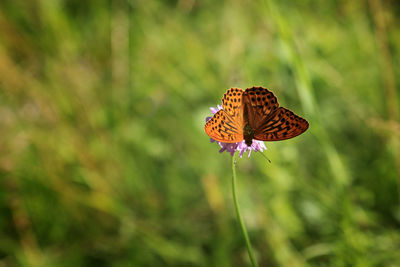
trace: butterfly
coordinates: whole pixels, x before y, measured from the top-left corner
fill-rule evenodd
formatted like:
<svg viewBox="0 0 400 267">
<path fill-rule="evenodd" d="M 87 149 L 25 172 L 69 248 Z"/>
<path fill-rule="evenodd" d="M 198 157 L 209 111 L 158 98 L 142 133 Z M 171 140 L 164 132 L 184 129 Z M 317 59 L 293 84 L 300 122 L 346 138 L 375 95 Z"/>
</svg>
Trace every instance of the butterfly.
<svg viewBox="0 0 400 267">
<path fill-rule="evenodd" d="M 236 143 L 245 140 L 246 146 L 251 146 L 253 139 L 264 141 L 278 141 L 292 138 L 299 135 L 308 129 L 309 123 L 304 119 L 298 116 L 291 111 L 283 107 L 279 107 L 277 99 L 273 93 L 267 89 L 262 87 L 247 88 L 244 92 L 241 88 L 232 88 L 227 90 L 222 100 L 222 105 L 223 109 L 219 110 L 205 125 L 205 132 L 213 139 L 225 143 Z"/>
</svg>

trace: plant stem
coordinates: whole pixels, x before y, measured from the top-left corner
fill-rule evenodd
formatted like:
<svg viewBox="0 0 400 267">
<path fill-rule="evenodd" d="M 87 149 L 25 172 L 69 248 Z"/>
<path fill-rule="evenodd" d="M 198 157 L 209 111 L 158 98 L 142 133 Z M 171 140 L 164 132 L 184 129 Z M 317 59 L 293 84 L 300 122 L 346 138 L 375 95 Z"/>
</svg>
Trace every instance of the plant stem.
<svg viewBox="0 0 400 267">
<path fill-rule="evenodd" d="M 255 259 L 254 253 L 248 236 L 247 231 L 243 222 L 241 215 L 237 198 L 236 189 L 236 168 L 235 170 L 236 162 L 236 152 L 232 158 L 232 186 L 233 198 L 236 212 L 238 221 L 239 221 L 240 227 L 245 240 L 249 256 L 253 267 L 258 267 L 257 261 Z"/>
</svg>

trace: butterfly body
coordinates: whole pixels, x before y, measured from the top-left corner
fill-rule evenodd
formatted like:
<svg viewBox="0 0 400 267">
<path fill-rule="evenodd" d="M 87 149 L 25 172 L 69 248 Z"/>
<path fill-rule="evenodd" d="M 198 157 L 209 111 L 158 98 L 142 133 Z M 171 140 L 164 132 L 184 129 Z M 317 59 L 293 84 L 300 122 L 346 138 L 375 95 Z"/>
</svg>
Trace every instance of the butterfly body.
<svg viewBox="0 0 400 267">
<path fill-rule="evenodd" d="M 251 146 L 253 139 L 264 141 L 275 141 L 293 138 L 307 130 L 309 125 L 307 121 L 286 108 L 280 107 L 276 98 L 272 92 L 265 88 L 261 87 L 253 87 L 245 90 L 238 88 L 232 88 L 227 90 L 222 100 L 222 104 L 223 109 L 218 111 L 205 125 L 205 132 L 214 140 L 226 143 L 236 143 L 245 140 L 246 145 Z"/>
<path fill-rule="evenodd" d="M 252 127 L 248 124 L 246 124 L 243 130 L 244 136 L 244 138 L 246 145 L 251 146 L 252 142 L 252 141 L 254 138 L 254 129 L 252 129 Z"/>
</svg>

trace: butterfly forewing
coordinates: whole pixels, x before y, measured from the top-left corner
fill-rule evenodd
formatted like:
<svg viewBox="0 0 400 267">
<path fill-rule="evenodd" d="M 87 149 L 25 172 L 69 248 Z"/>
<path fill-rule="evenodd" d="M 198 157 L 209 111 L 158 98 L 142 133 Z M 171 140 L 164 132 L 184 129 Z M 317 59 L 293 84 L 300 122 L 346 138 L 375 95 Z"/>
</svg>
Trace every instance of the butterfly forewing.
<svg viewBox="0 0 400 267">
<path fill-rule="evenodd" d="M 231 88 L 227 90 L 227 91 L 224 95 L 223 99 L 222 100 L 222 104 L 223 108 L 227 114 L 231 116 L 235 119 L 238 118 L 240 121 L 243 116 L 243 90 L 239 88 Z"/>
<path fill-rule="evenodd" d="M 243 127 L 240 123 L 240 121 L 235 120 L 235 118 L 226 113 L 224 110 L 220 110 L 205 124 L 205 132 L 214 140 L 226 143 L 232 143 L 241 142 L 243 139 Z"/>
<path fill-rule="evenodd" d="M 245 110 L 249 125 L 255 130 L 260 124 L 264 122 L 266 118 L 267 118 L 278 109 L 279 105 L 277 99 L 274 94 L 267 89 L 262 87 L 253 87 L 245 90 L 243 97 L 246 104 Z"/>
<path fill-rule="evenodd" d="M 259 125 L 255 128 L 254 138 L 258 140 L 267 141 L 276 141 L 288 139 L 292 138 L 302 133 L 307 130 L 309 126 L 308 122 L 304 119 L 298 116 L 291 111 L 285 108 L 280 107 L 272 115 Z"/>
</svg>

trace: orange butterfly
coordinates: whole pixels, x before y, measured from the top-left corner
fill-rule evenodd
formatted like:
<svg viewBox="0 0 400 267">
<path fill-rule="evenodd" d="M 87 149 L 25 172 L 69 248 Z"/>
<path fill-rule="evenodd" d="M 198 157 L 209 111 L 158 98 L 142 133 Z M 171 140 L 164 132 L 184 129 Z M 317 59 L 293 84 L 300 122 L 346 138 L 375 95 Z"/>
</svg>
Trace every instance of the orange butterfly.
<svg viewBox="0 0 400 267">
<path fill-rule="evenodd" d="M 292 138 L 306 131 L 310 124 L 304 119 L 296 115 L 291 111 L 285 108 L 279 106 L 277 99 L 273 93 L 267 89 L 262 87 L 253 87 L 245 90 L 238 88 L 232 88 L 227 90 L 222 100 L 223 109 L 219 110 L 205 125 L 205 132 L 213 139 L 225 143 L 236 143 L 245 140 L 246 146 L 251 146 L 253 139 L 264 141 L 278 141 Z"/>
</svg>

